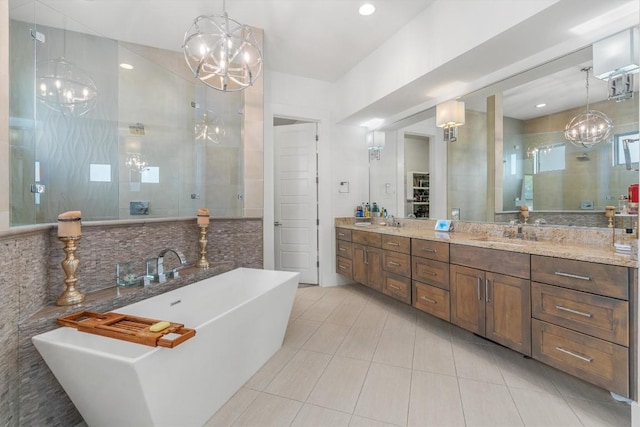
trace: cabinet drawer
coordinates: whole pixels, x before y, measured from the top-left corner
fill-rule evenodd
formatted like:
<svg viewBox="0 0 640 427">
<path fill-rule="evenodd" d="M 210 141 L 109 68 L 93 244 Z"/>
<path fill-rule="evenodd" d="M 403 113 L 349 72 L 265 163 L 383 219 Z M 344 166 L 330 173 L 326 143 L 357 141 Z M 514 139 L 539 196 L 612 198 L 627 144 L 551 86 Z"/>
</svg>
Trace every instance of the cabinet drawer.
<svg viewBox="0 0 640 427">
<path fill-rule="evenodd" d="M 578 291 L 542 284 L 533 282 L 531 286 L 532 306 L 532 315 L 536 318 L 580 332 L 625 346 L 629 347 L 629 317 L 628 312 L 629 306 L 628 302 Z"/>
<path fill-rule="evenodd" d="M 373 232 L 354 230 L 352 233 L 352 242 L 357 243 L 363 244 L 369 246 L 380 248 L 381 246 L 381 234 Z"/>
<path fill-rule="evenodd" d="M 627 348 L 596 338 L 544 322 L 532 319 L 532 354 L 534 358 L 606 389 L 629 398 L 629 353 Z"/>
<path fill-rule="evenodd" d="M 382 237 L 382 249 L 389 250 L 406 254 L 410 254 L 411 245 L 410 244 L 410 238 L 383 234 Z"/>
<path fill-rule="evenodd" d="M 353 255 L 352 244 L 351 242 L 340 240 L 336 240 L 336 255 L 344 258 L 351 259 Z"/>
<path fill-rule="evenodd" d="M 444 262 L 449 262 L 449 243 L 418 239 L 411 239 L 411 253 L 412 255 Z"/>
<path fill-rule="evenodd" d="M 351 259 L 344 258 L 337 256 L 336 259 L 336 272 L 339 274 L 349 278 L 353 278 L 353 264 Z"/>
<path fill-rule="evenodd" d="M 417 257 L 413 256 L 412 259 L 412 278 L 414 279 L 445 290 L 449 290 L 449 278 L 450 276 L 448 263 Z"/>
<path fill-rule="evenodd" d="M 411 278 L 411 258 L 408 254 L 404 254 L 385 250 L 383 256 L 383 270 L 400 275 L 406 277 Z"/>
<path fill-rule="evenodd" d="M 336 228 L 336 239 L 347 241 L 352 241 L 352 230 L 347 229 L 343 228 Z"/>
<path fill-rule="evenodd" d="M 522 253 L 500 250 L 452 244 L 450 248 L 450 263 L 512 276 L 527 279 L 530 277 L 530 255 L 526 253 Z"/>
<path fill-rule="evenodd" d="M 411 304 L 411 279 L 391 273 L 387 271 L 383 271 L 383 277 L 382 292 L 387 295 L 405 303 Z"/>
<path fill-rule="evenodd" d="M 594 263 L 535 255 L 532 255 L 531 260 L 532 280 L 535 281 L 598 294 L 626 300 L 629 300 L 628 271 L 626 267 Z"/>
<path fill-rule="evenodd" d="M 432 286 L 418 282 L 413 281 L 413 306 L 418 309 L 433 315 L 446 321 L 450 321 L 450 300 L 448 291 Z"/>
</svg>

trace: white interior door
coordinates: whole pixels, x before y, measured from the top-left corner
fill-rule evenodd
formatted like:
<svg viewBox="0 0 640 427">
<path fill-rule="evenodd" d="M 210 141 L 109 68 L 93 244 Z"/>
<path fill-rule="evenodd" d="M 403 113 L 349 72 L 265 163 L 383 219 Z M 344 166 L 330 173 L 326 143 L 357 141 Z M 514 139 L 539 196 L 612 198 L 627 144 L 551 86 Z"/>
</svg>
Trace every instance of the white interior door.
<svg viewBox="0 0 640 427">
<path fill-rule="evenodd" d="M 300 124 L 274 127 L 274 159 L 275 209 L 274 218 L 275 266 L 276 270 L 296 271 L 301 273 L 300 283 L 318 284 L 317 185 L 317 124 L 313 123 Z"/>
</svg>

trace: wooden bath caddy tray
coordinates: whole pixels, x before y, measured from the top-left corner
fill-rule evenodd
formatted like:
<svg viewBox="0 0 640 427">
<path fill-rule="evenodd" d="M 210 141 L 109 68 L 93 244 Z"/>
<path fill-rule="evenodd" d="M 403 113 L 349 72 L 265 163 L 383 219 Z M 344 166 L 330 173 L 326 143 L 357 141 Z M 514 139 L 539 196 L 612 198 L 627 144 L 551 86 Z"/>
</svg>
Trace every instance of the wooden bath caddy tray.
<svg viewBox="0 0 640 427">
<path fill-rule="evenodd" d="M 168 322 L 169 326 L 157 332 L 152 332 L 149 327 L 160 323 L 160 321 L 141 317 L 111 312 L 103 314 L 89 311 L 81 311 L 57 319 L 57 323 L 62 326 L 74 327 L 79 331 L 137 343 L 150 346 L 159 346 L 173 348 L 195 335 L 195 330 L 187 328 L 182 324 Z M 168 334 L 177 334 L 178 336 L 173 339 L 164 338 Z"/>
</svg>

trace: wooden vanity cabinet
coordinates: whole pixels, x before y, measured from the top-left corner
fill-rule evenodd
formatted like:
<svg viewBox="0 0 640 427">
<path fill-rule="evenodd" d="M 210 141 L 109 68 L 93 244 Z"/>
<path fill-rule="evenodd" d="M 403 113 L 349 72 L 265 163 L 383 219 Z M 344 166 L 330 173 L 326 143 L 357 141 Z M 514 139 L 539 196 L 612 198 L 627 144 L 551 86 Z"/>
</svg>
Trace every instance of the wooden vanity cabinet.
<svg viewBox="0 0 640 427">
<path fill-rule="evenodd" d="M 353 230 L 352 235 L 352 252 L 353 280 L 380 292 L 382 291 L 383 277 L 382 262 L 381 235 L 378 233 Z"/>
<path fill-rule="evenodd" d="M 352 237 L 351 230 L 336 227 L 336 272 L 339 274 L 351 279 L 353 278 L 353 267 L 352 263 L 353 253 L 352 245 L 351 241 Z"/>
<path fill-rule="evenodd" d="M 383 293 L 404 303 L 411 304 L 411 268 L 410 245 L 410 238 L 398 236 L 382 234 L 381 239 L 381 243 L 383 250 L 383 278 L 382 291 Z"/>
<path fill-rule="evenodd" d="M 527 254 L 458 245 L 450 245 L 450 286 L 451 322 L 461 327 L 526 355 L 531 355 L 531 308 L 530 303 L 529 258 Z M 515 265 L 514 274 L 525 277 L 503 274 L 506 270 L 503 265 Z M 500 270 L 500 272 L 491 271 L 491 269 Z"/>
<path fill-rule="evenodd" d="M 534 358 L 625 397 L 631 397 L 635 388 L 630 386 L 630 373 L 635 371 L 629 366 L 634 352 L 629 349 L 633 342 L 631 330 L 629 270 L 625 267 L 533 255 L 531 259 L 532 265 L 532 354 Z"/>
<path fill-rule="evenodd" d="M 449 268 L 449 243 L 417 239 L 412 239 L 412 277 L 413 281 L 412 292 L 413 307 L 450 322 Z"/>
</svg>

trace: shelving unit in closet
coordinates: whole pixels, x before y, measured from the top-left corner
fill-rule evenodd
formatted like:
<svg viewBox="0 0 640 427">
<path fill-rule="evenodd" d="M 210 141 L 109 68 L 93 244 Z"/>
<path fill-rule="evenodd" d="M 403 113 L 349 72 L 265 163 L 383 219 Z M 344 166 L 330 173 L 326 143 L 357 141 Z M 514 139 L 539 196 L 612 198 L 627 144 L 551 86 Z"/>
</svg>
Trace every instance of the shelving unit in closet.
<svg viewBox="0 0 640 427">
<path fill-rule="evenodd" d="M 413 171 L 407 174 L 406 188 L 407 210 L 407 215 L 413 215 L 417 218 L 429 218 L 429 173 Z"/>
</svg>

